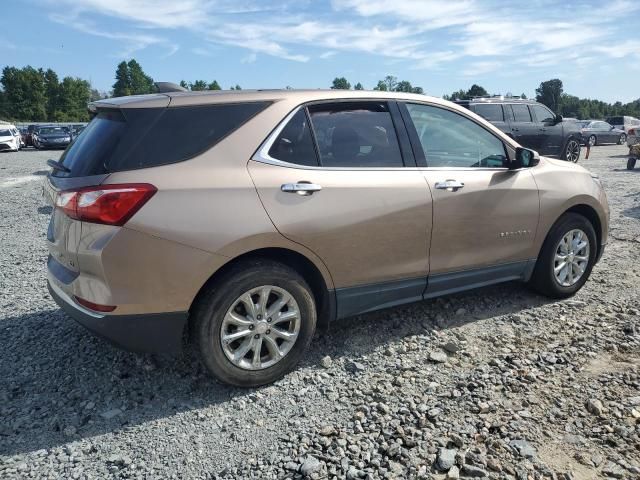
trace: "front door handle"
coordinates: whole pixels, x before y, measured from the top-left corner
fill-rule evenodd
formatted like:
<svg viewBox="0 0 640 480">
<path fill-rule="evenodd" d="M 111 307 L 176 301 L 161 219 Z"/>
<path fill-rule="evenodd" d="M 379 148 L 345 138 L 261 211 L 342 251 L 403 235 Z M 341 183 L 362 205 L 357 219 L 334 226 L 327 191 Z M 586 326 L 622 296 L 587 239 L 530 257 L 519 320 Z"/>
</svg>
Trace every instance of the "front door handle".
<svg viewBox="0 0 640 480">
<path fill-rule="evenodd" d="M 295 193 L 302 196 L 307 196 L 322 190 L 322 186 L 317 184 L 313 183 L 302 181 L 295 183 L 288 183 L 281 185 L 281 191 L 287 193 Z"/>
<path fill-rule="evenodd" d="M 456 180 L 452 179 L 448 179 L 444 181 L 435 182 L 435 189 L 441 189 L 453 192 L 463 188 L 465 184 Z"/>
</svg>

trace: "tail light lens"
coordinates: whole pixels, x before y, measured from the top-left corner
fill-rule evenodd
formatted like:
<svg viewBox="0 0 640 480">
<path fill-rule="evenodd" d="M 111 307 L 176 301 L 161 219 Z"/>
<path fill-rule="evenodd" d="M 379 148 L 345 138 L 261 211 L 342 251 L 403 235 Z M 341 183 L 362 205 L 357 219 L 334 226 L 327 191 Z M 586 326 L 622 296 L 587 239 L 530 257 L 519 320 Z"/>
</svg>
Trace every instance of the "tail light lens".
<svg viewBox="0 0 640 480">
<path fill-rule="evenodd" d="M 157 188 L 150 184 L 113 184 L 83 188 L 78 190 L 62 191 L 57 195 L 55 204 L 70 217 L 74 219 L 94 223 L 120 226 L 125 223 L 156 193 Z"/>
<path fill-rule="evenodd" d="M 97 312 L 111 312 L 115 310 L 116 306 L 112 306 L 97 304 L 81 298 L 76 296 L 74 297 L 76 302 L 84 307 Z"/>
<path fill-rule="evenodd" d="M 628 130 L 628 134 L 634 136 L 636 135 L 636 130 L 633 128 Z"/>
</svg>

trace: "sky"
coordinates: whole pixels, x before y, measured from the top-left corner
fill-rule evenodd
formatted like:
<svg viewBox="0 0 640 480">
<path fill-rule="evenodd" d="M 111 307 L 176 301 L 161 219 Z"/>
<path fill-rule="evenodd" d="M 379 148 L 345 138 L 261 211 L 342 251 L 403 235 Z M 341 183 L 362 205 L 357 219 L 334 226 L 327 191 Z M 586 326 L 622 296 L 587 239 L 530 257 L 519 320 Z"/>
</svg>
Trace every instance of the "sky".
<svg viewBox="0 0 640 480">
<path fill-rule="evenodd" d="M 328 88 L 337 75 L 371 89 L 388 74 L 422 87 L 428 95 L 438 96 L 479 83 L 492 93 L 534 94 L 541 81 L 559 77 L 563 82 L 565 92 L 582 97 L 627 102 L 640 97 L 640 1 L 625 0 L 571 2 L 559 0 L 500 1 L 488 0 L 129 0 L 21 0 L 4 9 L 0 22 L 0 67 L 29 65 L 56 70 L 60 77 L 70 75 L 90 80 L 95 89 L 110 91 L 117 63 L 134 57 L 156 81 L 217 80 L 224 89 L 239 83 L 243 88 Z"/>
</svg>

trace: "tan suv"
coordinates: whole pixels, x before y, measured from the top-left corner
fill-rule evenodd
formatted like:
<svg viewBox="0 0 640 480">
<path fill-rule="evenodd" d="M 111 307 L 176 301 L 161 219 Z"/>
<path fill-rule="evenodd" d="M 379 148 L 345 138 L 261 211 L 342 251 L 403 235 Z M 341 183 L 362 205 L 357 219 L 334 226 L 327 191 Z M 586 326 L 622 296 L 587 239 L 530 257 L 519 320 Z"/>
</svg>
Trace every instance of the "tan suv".
<svg viewBox="0 0 640 480">
<path fill-rule="evenodd" d="M 53 167 L 44 191 L 54 207 L 49 229 L 48 285 L 53 298 L 70 316 L 94 332 L 129 350 L 174 353 L 186 343 L 194 344 L 208 370 L 220 380 L 245 387 L 275 381 L 297 364 L 317 328 L 340 318 L 513 279 L 527 282 L 543 294 L 557 298 L 570 296 L 582 287 L 607 243 L 609 213 L 606 196 L 598 179 L 578 165 L 542 157 L 522 147 L 482 118 L 453 103 L 421 95 L 355 91 L 241 91 L 156 94 L 104 100 L 91 104 L 96 116 Z"/>
</svg>

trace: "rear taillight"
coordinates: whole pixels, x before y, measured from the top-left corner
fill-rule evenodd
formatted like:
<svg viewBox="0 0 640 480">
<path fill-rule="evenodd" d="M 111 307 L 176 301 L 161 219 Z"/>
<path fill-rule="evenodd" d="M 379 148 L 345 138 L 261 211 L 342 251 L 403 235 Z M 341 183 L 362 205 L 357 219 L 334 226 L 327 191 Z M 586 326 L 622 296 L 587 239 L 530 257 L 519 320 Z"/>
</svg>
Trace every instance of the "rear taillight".
<svg viewBox="0 0 640 480">
<path fill-rule="evenodd" d="M 110 312 L 114 311 L 116 307 L 114 306 L 103 305 L 94 303 L 76 296 L 75 295 L 75 299 L 77 303 L 84 307 L 97 312 Z"/>
<path fill-rule="evenodd" d="M 150 184 L 114 184 L 82 188 L 78 190 L 62 191 L 56 197 L 55 205 L 73 219 L 94 223 L 120 226 L 127 222 L 157 191 L 156 187 Z"/>
<path fill-rule="evenodd" d="M 634 136 L 636 135 L 636 130 L 633 128 L 628 130 L 628 134 Z"/>
</svg>

